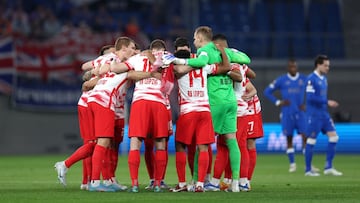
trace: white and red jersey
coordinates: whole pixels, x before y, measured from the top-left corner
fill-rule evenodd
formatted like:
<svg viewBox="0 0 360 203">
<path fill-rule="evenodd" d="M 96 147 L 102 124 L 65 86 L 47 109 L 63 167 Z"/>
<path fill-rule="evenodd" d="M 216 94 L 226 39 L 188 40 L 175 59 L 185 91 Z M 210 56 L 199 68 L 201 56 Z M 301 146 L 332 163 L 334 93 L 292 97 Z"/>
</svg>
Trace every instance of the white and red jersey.
<svg viewBox="0 0 360 203">
<path fill-rule="evenodd" d="M 115 119 L 124 119 L 125 117 L 125 106 L 126 88 L 121 88 L 123 89 L 119 89 L 118 94 L 116 94 L 116 98 L 115 111 Z"/>
<path fill-rule="evenodd" d="M 117 103 L 118 98 L 122 95 L 126 94 L 127 78 L 127 73 L 117 74 L 113 72 L 106 72 L 99 80 L 92 91 L 90 93 L 88 100 L 88 102 L 95 102 L 102 106 L 106 108 L 110 108 L 111 110 L 115 111 L 115 107 Z M 104 64 L 109 63 L 113 60 L 119 61 L 119 59 L 114 53 L 110 53 L 105 55 L 101 56 L 94 60 L 95 61 L 100 64 Z"/>
<path fill-rule="evenodd" d="M 117 99 L 122 92 L 126 92 L 127 80 L 127 73 L 125 73 L 117 74 L 112 72 L 108 72 L 99 80 L 94 88 L 91 92 L 88 99 L 88 102 L 95 102 L 102 106 L 106 108 L 110 108 L 111 110 L 115 111 L 115 106 L 117 103 Z"/>
<path fill-rule="evenodd" d="M 234 89 L 238 107 L 237 112 L 237 116 L 240 117 L 247 115 L 248 103 L 248 102 L 243 100 L 242 97 L 245 94 L 246 90 L 246 85 L 248 84 L 249 80 L 246 76 L 247 71 L 249 70 L 248 66 L 244 65 L 235 64 L 231 64 L 232 68 L 232 69 L 236 69 L 239 70 L 242 76 L 242 81 L 240 82 L 234 82 Z"/>
<path fill-rule="evenodd" d="M 162 104 L 166 105 L 166 97 L 161 91 L 161 80 L 154 78 L 148 78 L 137 81 L 135 84 L 135 87 L 133 95 L 133 99 L 132 101 L 133 103 L 139 100 L 148 100 L 162 103 Z M 149 59 L 145 56 L 143 56 L 139 54 L 136 55 L 131 57 L 126 61 L 126 62 L 128 66 L 132 69 L 136 71 L 140 71 L 149 72 L 151 71 L 151 65 Z"/>
<path fill-rule="evenodd" d="M 92 66 L 95 68 L 97 68 L 105 64 L 110 64 L 112 60 L 117 59 L 118 59 L 117 55 L 111 52 L 112 53 L 110 53 L 100 56 L 97 58 L 93 60 L 92 61 Z"/>
<path fill-rule="evenodd" d="M 83 91 L 79 99 L 78 104 L 80 106 L 88 107 L 88 99 L 90 94 L 92 90 L 93 89 L 87 91 Z M 90 81 L 96 78 L 97 77 L 93 75 L 90 79 L 89 81 Z"/>
<path fill-rule="evenodd" d="M 192 70 L 177 80 L 179 88 L 179 95 L 180 115 L 192 112 L 210 111 L 209 101 L 207 89 L 207 76 L 210 74 L 215 74 L 217 71 L 217 67 L 214 63 L 213 65 L 208 65 L 202 68 Z"/>
<path fill-rule="evenodd" d="M 253 115 L 257 114 L 261 112 L 261 104 L 258 96 L 256 95 L 254 95 L 251 100 L 248 101 L 248 108 L 247 115 Z"/>
<path fill-rule="evenodd" d="M 91 93 L 88 91 L 83 91 L 80 97 L 78 102 L 78 106 L 88 107 L 88 103 L 87 105 L 89 94 Z"/>
</svg>

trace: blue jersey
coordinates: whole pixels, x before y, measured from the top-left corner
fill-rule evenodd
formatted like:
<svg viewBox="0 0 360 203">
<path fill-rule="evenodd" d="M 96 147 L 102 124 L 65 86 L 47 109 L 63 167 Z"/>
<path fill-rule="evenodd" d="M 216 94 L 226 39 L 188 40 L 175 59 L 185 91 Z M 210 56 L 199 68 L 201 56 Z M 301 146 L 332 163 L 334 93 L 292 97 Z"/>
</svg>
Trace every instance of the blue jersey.
<svg viewBox="0 0 360 203">
<path fill-rule="evenodd" d="M 281 76 L 276 79 L 264 90 L 264 94 L 269 100 L 275 104 L 278 99 L 272 94 L 276 91 L 280 91 L 281 95 L 281 100 L 288 100 L 290 103 L 290 105 L 284 106 L 281 107 L 282 115 L 288 115 L 296 113 L 301 111 L 300 106 L 304 104 L 304 99 L 306 80 L 307 80 L 305 75 L 298 73 L 293 77 L 289 74 L 285 74 Z"/>
<path fill-rule="evenodd" d="M 311 114 L 314 116 L 320 116 L 328 114 L 328 110 L 327 105 L 328 107 L 327 91 L 328 87 L 327 80 L 326 76 L 322 75 L 322 76 L 315 72 L 312 72 L 308 77 L 306 89 L 306 110 L 307 114 Z"/>
<path fill-rule="evenodd" d="M 306 137 L 316 138 L 318 136 L 319 132 L 326 133 L 331 131 L 335 131 L 335 127 L 333 122 L 328 111 L 328 107 L 327 91 L 328 87 L 327 80 L 326 76 L 322 76 L 315 72 L 314 72 L 308 76 L 306 91 L 306 120 L 307 124 Z"/>
</svg>

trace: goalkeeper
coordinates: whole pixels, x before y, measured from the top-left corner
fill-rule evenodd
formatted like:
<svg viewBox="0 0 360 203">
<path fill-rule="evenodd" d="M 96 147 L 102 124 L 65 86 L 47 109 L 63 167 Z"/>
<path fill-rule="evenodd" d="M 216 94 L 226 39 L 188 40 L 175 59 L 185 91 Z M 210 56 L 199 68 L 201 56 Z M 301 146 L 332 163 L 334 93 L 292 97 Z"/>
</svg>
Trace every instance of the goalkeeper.
<svg viewBox="0 0 360 203">
<path fill-rule="evenodd" d="M 214 131 L 221 136 L 225 136 L 226 142 L 229 152 L 233 181 L 231 189 L 232 192 L 239 192 L 238 182 L 240 166 L 240 151 L 236 139 L 237 103 L 233 88 L 233 82 L 229 75 L 234 74 L 230 70 L 228 74 L 209 76 L 208 79 L 208 91 L 210 107 L 214 128 Z M 200 26 L 195 30 L 194 37 L 194 46 L 198 49 L 197 54 L 198 58 L 186 59 L 181 59 L 173 57 L 169 57 L 165 56 L 163 59 L 164 64 L 174 63 L 177 64 L 185 64 L 194 67 L 202 67 L 208 64 L 221 63 L 221 57 L 220 52 L 212 41 L 212 31 L 210 27 L 204 26 Z M 232 63 L 246 64 L 250 64 L 250 58 L 245 54 L 241 52 L 236 52 L 231 49 L 225 49 L 226 54 Z M 204 189 L 210 191 L 219 191 L 220 189 L 219 184 L 220 180 L 214 180 L 214 177 L 209 184 L 206 184 Z M 214 43 L 218 43 L 216 39 Z"/>
</svg>

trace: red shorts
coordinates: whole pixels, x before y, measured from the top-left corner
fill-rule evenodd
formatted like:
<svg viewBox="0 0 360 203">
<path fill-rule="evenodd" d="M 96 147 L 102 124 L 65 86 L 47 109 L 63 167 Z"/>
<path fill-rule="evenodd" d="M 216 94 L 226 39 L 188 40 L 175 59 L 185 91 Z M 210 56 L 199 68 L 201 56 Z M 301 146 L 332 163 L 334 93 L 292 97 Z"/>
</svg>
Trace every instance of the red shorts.
<svg viewBox="0 0 360 203">
<path fill-rule="evenodd" d="M 80 133 L 81 137 L 84 141 L 86 143 L 91 140 L 95 140 L 96 138 L 94 134 L 94 128 L 93 121 L 91 116 L 91 112 L 90 108 L 82 106 L 78 106 L 78 117 Z"/>
<path fill-rule="evenodd" d="M 124 119 L 116 119 L 115 122 L 114 134 L 115 138 L 114 138 L 116 143 L 121 143 L 123 141 L 124 131 Z"/>
<path fill-rule="evenodd" d="M 237 117 L 237 129 L 236 136 L 239 147 L 247 147 L 248 129 L 249 125 L 248 124 L 248 116 L 245 116 L 241 117 Z"/>
<path fill-rule="evenodd" d="M 103 137 L 114 138 L 115 118 L 115 112 L 108 108 L 106 108 L 94 102 L 91 102 L 88 104 L 92 114 L 94 122 L 94 130 L 96 138 Z"/>
<path fill-rule="evenodd" d="M 248 134 L 247 138 L 249 139 L 253 139 L 260 138 L 264 136 L 263 125 L 262 121 L 262 117 L 261 113 L 257 113 L 259 114 L 251 115 L 247 116 L 248 124 Z"/>
<path fill-rule="evenodd" d="M 145 138 L 149 135 L 152 138 L 161 138 L 169 136 L 169 129 L 168 125 L 169 121 L 169 113 L 165 105 L 159 102 L 143 100 L 139 100 L 132 104 L 131 109 L 129 121 L 129 137 L 136 137 Z"/>
<path fill-rule="evenodd" d="M 190 145 L 195 137 L 195 144 L 210 144 L 215 142 L 215 135 L 214 131 L 210 112 L 191 112 L 183 115 L 180 115 L 176 124 L 177 128 L 175 137 L 175 141 Z"/>
</svg>

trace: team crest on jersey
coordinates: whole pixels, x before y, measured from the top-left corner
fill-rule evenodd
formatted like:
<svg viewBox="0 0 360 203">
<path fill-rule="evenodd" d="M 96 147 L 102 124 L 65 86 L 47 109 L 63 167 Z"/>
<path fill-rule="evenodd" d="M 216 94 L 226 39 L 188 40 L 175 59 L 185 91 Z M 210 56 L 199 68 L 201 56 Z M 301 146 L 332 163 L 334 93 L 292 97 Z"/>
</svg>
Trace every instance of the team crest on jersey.
<svg viewBox="0 0 360 203">
<path fill-rule="evenodd" d="M 306 92 L 314 93 L 315 91 L 315 90 L 312 84 L 311 85 L 311 81 L 308 81 L 307 87 L 306 88 Z"/>
</svg>

